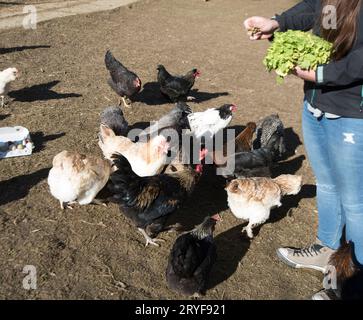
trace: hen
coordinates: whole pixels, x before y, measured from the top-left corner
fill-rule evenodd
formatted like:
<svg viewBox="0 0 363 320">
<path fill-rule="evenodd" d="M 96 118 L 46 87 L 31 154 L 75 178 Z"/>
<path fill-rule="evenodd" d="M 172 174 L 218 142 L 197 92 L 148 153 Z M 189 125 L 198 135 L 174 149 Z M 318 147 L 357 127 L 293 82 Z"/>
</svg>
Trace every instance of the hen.
<svg viewBox="0 0 363 320">
<path fill-rule="evenodd" d="M 132 142 L 129 138 L 122 136 L 116 136 L 113 130 L 102 124 L 101 123 L 99 137 L 99 145 L 106 159 L 111 160 L 114 153 L 119 153 L 126 157 L 130 163 L 134 172 L 141 177 L 148 176 L 152 176 L 160 172 L 167 161 L 169 148 L 170 146 L 165 137 L 159 135 L 150 139 L 146 142 Z"/>
<path fill-rule="evenodd" d="M 111 164 L 108 160 L 104 160 L 93 156 L 87 156 L 74 152 L 63 151 L 53 158 L 53 166 L 49 173 L 48 182 L 51 194 L 60 201 L 61 207 L 63 210 L 65 203 L 69 209 L 71 204 L 78 203 L 82 205 L 93 203 L 100 204 L 95 198 L 98 193 L 106 184 L 109 178 L 111 171 Z"/>
<path fill-rule="evenodd" d="M 205 292 L 209 274 L 217 257 L 216 246 L 214 242 L 213 235 L 216 223 L 221 220 L 218 214 L 211 217 L 206 217 L 203 222 L 192 230 L 179 236 L 176 240 L 170 252 L 166 275 L 168 286 L 173 291 L 194 297 Z"/>
<path fill-rule="evenodd" d="M 160 86 L 160 89 L 163 94 L 170 98 L 171 101 L 176 102 L 182 99 L 187 99 L 191 97 L 187 97 L 191 89 L 194 85 L 196 78 L 200 76 L 200 71 L 196 69 L 189 71 L 186 75 L 182 76 L 174 76 L 169 73 L 163 65 L 159 65 L 157 68 L 158 72 L 157 79 Z"/>
<path fill-rule="evenodd" d="M 236 153 L 231 155 L 228 155 L 227 160 L 223 165 L 216 165 L 219 167 L 220 173 L 226 177 L 271 177 L 271 168 L 274 162 L 274 157 L 279 151 L 281 138 L 279 133 L 275 132 L 271 137 L 267 144 L 262 148 L 250 151 Z"/>
<path fill-rule="evenodd" d="M 268 178 L 251 178 L 237 179 L 230 182 L 226 188 L 228 199 L 228 204 L 233 214 L 238 218 L 248 220 L 248 225 L 244 228 L 242 232 L 247 231 L 248 238 L 253 238 L 252 228 L 253 228 L 262 224 L 269 219 L 271 207 L 272 208 L 281 206 L 281 197 L 285 195 L 296 195 L 300 191 L 302 183 L 302 176 L 286 175 L 282 175 L 274 179 Z"/>
<path fill-rule="evenodd" d="M 172 174 L 162 174 L 150 177 L 139 177 L 133 171 L 127 159 L 121 155 L 114 155 L 113 160 L 117 170 L 111 175 L 110 180 L 109 188 L 113 195 L 112 201 L 119 204 L 121 211 L 131 220 L 146 239 L 146 247 L 149 243 L 158 247 L 157 241 L 163 241 L 155 238 L 159 233 L 165 230 L 165 224 L 168 216 L 181 206 L 184 200 L 193 190 L 202 172 L 202 165 L 198 164 L 194 169 L 190 166 L 184 166 L 184 169 Z M 206 151 L 202 152 L 200 158 L 202 159 L 206 156 Z"/>
<path fill-rule="evenodd" d="M 331 256 L 329 263 L 324 279 L 324 283 L 329 284 L 333 287 L 332 289 L 336 297 L 343 300 L 363 300 L 363 268 L 355 262 L 354 253 L 354 247 L 352 243 L 345 243 Z"/>
<path fill-rule="evenodd" d="M 242 152 L 248 152 L 252 150 L 252 145 L 253 137 L 256 127 L 256 123 L 252 122 L 248 122 L 250 123 L 247 123 L 246 128 L 236 137 L 234 141 L 235 147 L 235 153 Z M 226 163 L 227 159 L 226 157 L 228 152 L 227 144 L 226 142 L 223 146 L 222 150 L 215 150 L 213 155 L 214 163 L 217 165 L 223 165 Z"/>
<path fill-rule="evenodd" d="M 18 78 L 19 74 L 18 70 L 15 68 L 9 68 L 0 72 L 0 91 L 1 103 L 1 107 L 5 107 L 5 96 L 7 93 L 9 89 L 10 83 Z"/>
<path fill-rule="evenodd" d="M 122 100 L 126 107 L 130 107 L 130 103 L 128 104 L 125 99 L 130 99 L 134 94 L 138 93 L 141 89 L 141 81 L 139 77 L 133 72 L 128 70 L 122 63 L 115 59 L 111 52 L 112 51 L 107 50 L 105 57 L 105 63 L 106 67 L 109 72 L 111 77 L 108 81 L 108 83 L 115 92 L 120 96 L 121 96 L 120 105 Z"/>
<path fill-rule="evenodd" d="M 237 109 L 237 106 L 233 104 L 226 104 L 218 108 L 212 108 L 207 110 L 203 112 L 198 112 L 189 114 L 188 118 L 191 131 L 196 138 L 199 139 L 203 137 L 207 139 L 211 139 L 217 132 L 223 129 L 229 125 L 232 120 L 233 114 Z"/>
<path fill-rule="evenodd" d="M 106 108 L 101 114 L 100 121 L 101 119 L 101 124 L 103 124 L 112 129 L 116 136 L 126 136 L 128 132 L 128 123 L 126 120 L 120 107 L 114 106 L 113 106 Z"/>
<path fill-rule="evenodd" d="M 257 139 L 254 142 L 254 149 L 264 148 L 269 142 L 273 135 L 278 135 L 279 137 L 277 142 L 278 148 L 277 147 L 273 156 L 274 160 L 278 160 L 285 154 L 286 150 L 284 135 L 284 126 L 282 122 L 277 114 L 273 114 L 261 120 L 258 124 L 256 130 Z"/>
</svg>

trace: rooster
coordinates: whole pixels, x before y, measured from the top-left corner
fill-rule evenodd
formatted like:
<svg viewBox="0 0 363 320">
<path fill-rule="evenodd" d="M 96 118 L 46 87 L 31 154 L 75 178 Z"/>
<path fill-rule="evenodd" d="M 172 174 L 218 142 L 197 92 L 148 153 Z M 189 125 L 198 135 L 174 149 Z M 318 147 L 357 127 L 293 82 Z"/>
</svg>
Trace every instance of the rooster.
<svg viewBox="0 0 363 320">
<path fill-rule="evenodd" d="M 110 180 L 109 188 L 113 196 L 111 201 L 119 204 L 121 210 L 135 225 L 146 240 L 146 246 L 150 244 L 158 247 L 157 242 L 164 240 L 154 238 L 161 232 L 165 230 L 165 224 L 168 216 L 180 207 L 186 197 L 193 191 L 194 187 L 201 175 L 203 166 L 200 163 L 193 168 L 185 164 L 184 169 L 172 174 L 162 174 L 150 177 L 139 177 L 134 173 L 128 160 L 123 156 L 119 154 L 112 157 L 117 170 L 111 175 Z M 201 161 L 206 155 L 207 151 L 203 150 L 200 154 Z"/>
<path fill-rule="evenodd" d="M 108 50 L 105 56 L 105 64 L 107 69 L 110 73 L 111 78 L 108 81 L 108 83 L 111 87 L 121 98 L 119 104 L 120 106 L 122 101 L 126 107 L 131 107 L 131 102 L 127 104 L 126 99 L 130 99 L 134 94 L 138 93 L 141 89 L 141 81 L 139 77 L 133 72 L 128 70 L 122 63 L 115 59 L 110 50 Z"/>
<path fill-rule="evenodd" d="M 154 175 L 160 172 L 167 161 L 168 153 L 170 146 L 166 138 L 160 135 L 151 138 L 146 142 L 132 142 L 129 138 L 122 136 L 116 136 L 113 130 L 102 124 L 101 123 L 99 137 L 99 145 L 106 159 L 111 160 L 114 153 L 119 153 L 125 156 L 131 164 L 133 171 L 141 177 Z"/>
<path fill-rule="evenodd" d="M 216 260 L 217 255 L 216 248 L 213 237 L 213 233 L 217 222 L 221 220 L 220 216 L 217 214 L 211 217 L 206 217 L 203 222 L 192 230 L 183 234 L 177 238 L 172 248 L 169 256 L 169 260 L 166 272 L 166 277 L 169 288 L 174 291 L 185 295 L 197 297 L 205 292 L 207 280 L 212 267 Z"/>
<path fill-rule="evenodd" d="M 233 114 L 237 109 L 237 106 L 233 104 L 226 104 L 218 108 L 212 108 L 207 110 L 203 112 L 198 112 L 189 114 L 188 117 L 190 128 L 193 135 L 198 139 L 203 137 L 209 139 L 213 138 L 216 133 L 221 130 L 228 126 L 232 120 Z"/>
<path fill-rule="evenodd" d="M 92 203 L 100 204 L 100 201 L 96 200 L 95 198 L 99 191 L 107 184 L 111 171 L 111 164 L 108 160 L 104 160 L 93 156 L 87 156 L 74 152 L 63 151 L 56 155 L 53 160 L 53 166 L 49 173 L 48 182 L 51 194 L 60 201 L 61 208 L 64 209 L 64 204 L 66 204 L 68 208 L 72 209 L 71 205 L 77 203 L 81 205 L 86 205 Z"/>
<path fill-rule="evenodd" d="M 1 103 L 1 107 L 5 107 L 5 96 L 7 93 L 9 89 L 10 83 L 18 78 L 19 74 L 18 70 L 15 68 L 9 68 L 2 71 L 0 73 L 0 91 Z"/>
<path fill-rule="evenodd" d="M 116 136 L 126 136 L 128 132 L 128 123 L 126 120 L 120 107 L 114 106 L 113 106 L 106 108 L 101 114 L 101 124 L 103 124 L 112 129 Z"/>
<path fill-rule="evenodd" d="M 157 68 L 158 72 L 157 79 L 160 86 L 161 92 L 168 97 L 171 101 L 176 102 L 184 98 L 190 99 L 192 97 L 187 97 L 195 82 L 195 79 L 201 75 L 200 71 L 196 69 L 189 71 L 186 75 L 182 76 L 174 76 L 169 73 L 163 65 L 159 65 Z"/>
<path fill-rule="evenodd" d="M 248 225 L 241 231 L 243 232 L 247 231 L 248 238 L 253 238 L 252 228 L 253 228 L 262 224 L 269 219 L 271 207 L 272 208 L 281 206 L 281 197 L 285 195 L 295 195 L 299 193 L 302 185 L 302 176 L 286 175 L 282 175 L 274 179 L 268 178 L 251 178 L 237 179 L 230 182 L 226 188 L 228 199 L 228 204 L 233 214 L 238 218 L 248 220 Z"/>
</svg>

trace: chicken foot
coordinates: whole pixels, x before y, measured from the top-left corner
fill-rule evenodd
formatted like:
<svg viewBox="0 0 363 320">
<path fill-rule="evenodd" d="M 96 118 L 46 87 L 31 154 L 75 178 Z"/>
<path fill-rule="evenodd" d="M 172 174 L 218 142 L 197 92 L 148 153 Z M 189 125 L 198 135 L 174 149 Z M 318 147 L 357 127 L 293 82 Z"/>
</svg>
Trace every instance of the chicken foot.
<svg viewBox="0 0 363 320">
<path fill-rule="evenodd" d="M 123 103 L 124 107 L 129 108 L 131 108 L 131 102 L 126 96 L 122 96 L 119 101 L 119 105 L 120 107 Z M 129 100 L 129 103 L 126 101 Z"/>
<path fill-rule="evenodd" d="M 98 199 L 93 199 L 92 204 L 99 205 L 101 205 L 107 207 L 107 204 L 104 202 Z"/>
<path fill-rule="evenodd" d="M 60 200 L 61 209 L 64 210 L 65 208 L 65 204 L 66 205 L 66 209 L 67 208 L 71 210 L 75 209 L 71 206 L 74 205 L 78 202 L 74 201 L 66 203 L 65 203 L 61 201 Z"/>
<path fill-rule="evenodd" d="M 148 236 L 144 229 L 140 228 L 138 228 L 138 230 L 144 237 L 146 241 L 145 247 L 147 247 L 149 244 L 159 247 L 159 244 L 155 243 L 158 242 L 165 242 L 165 240 L 161 239 L 154 238 L 153 240 L 149 235 Z"/>
<path fill-rule="evenodd" d="M 5 96 L 2 95 L 1 98 L 1 108 L 4 108 L 6 106 L 5 101 Z"/>
</svg>

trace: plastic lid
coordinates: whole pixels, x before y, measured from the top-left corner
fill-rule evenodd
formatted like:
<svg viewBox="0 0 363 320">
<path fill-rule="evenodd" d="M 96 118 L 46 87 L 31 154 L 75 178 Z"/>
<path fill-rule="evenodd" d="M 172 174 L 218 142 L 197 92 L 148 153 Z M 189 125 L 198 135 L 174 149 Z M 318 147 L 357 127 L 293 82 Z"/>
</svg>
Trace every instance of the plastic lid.
<svg viewBox="0 0 363 320">
<path fill-rule="evenodd" d="M 24 127 L 18 126 L 14 126 L 16 127 L 4 127 L 0 128 L 0 142 L 7 143 L 5 142 L 14 141 L 19 141 L 25 139 L 29 136 L 29 130 Z"/>
</svg>

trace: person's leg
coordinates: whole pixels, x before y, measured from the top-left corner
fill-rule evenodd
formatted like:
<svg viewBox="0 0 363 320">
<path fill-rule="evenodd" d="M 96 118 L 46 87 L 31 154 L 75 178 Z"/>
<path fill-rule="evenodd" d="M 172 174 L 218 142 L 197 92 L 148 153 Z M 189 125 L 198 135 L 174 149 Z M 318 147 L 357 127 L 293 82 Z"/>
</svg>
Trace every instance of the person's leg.
<svg viewBox="0 0 363 320">
<path fill-rule="evenodd" d="M 341 238 L 343 229 L 345 223 L 342 211 L 339 192 L 337 186 L 337 181 L 332 163 L 332 153 L 330 147 L 334 142 L 334 138 L 330 134 L 330 129 L 329 125 L 336 123 L 337 120 L 327 119 L 323 117 L 319 120 L 315 117 L 304 107 L 303 118 L 303 131 L 304 143 L 310 164 L 316 177 L 317 195 L 317 205 L 319 222 L 318 229 L 318 238 L 323 245 L 335 250 L 339 248 Z"/>
<path fill-rule="evenodd" d="M 333 138 L 329 142 L 329 148 L 331 156 L 331 161 L 338 184 L 338 190 L 340 194 L 342 208 L 345 217 L 346 229 L 346 241 L 353 241 L 356 259 L 363 266 L 363 119 L 358 119 L 342 118 L 328 124 L 328 135 Z"/>
<path fill-rule="evenodd" d="M 310 163 L 312 167 L 317 180 L 317 200 L 319 215 L 319 223 L 318 238 L 320 241 L 309 247 L 303 249 L 285 248 L 278 248 L 277 254 L 281 261 L 295 268 L 310 268 L 324 272 L 328 263 L 330 257 L 334 250 L 338 248 L 344 223 L 341 210 L 339 195 L 337 191 L 335 176 L 331 166 L 326 134 L 326 122 L 330 120 L 324 118 L 318 119 L 309 112 L 305 102 L 303 113 L 303 126 L 304 142 Z"/>
</svg>

